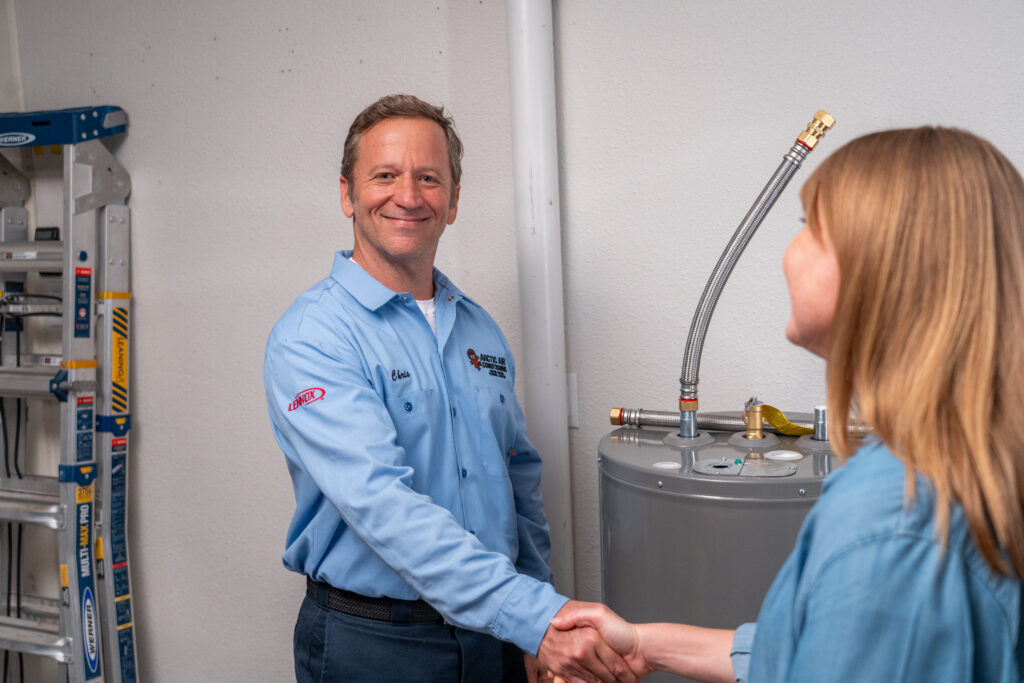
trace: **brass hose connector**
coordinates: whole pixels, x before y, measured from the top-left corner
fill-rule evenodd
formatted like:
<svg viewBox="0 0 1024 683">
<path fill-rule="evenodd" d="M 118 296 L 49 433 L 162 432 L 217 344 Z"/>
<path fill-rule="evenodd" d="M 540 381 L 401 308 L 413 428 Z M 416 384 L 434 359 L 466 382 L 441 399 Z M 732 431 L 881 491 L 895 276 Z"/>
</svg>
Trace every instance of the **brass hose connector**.
<svg viewBox="0 0 1024 683">
<path fill-rule="evenodd" d="M 798 136 L 797 141 L 809 149 L 813 149 L 817 143 L 825 134 L 829 130 L 835 125 L 835 118 L 823 110 L 818 110 L 815 114 L 812 121 L 808 124 L 807 129 Z"/>
</svg>

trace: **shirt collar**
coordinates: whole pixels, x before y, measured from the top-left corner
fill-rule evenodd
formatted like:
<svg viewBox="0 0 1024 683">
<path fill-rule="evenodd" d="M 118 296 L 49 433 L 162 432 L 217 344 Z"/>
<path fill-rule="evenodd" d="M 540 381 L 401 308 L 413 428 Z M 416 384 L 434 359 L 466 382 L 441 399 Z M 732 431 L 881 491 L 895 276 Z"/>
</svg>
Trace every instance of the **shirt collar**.
<svg viewBox="0 0 1024 683">
<path fill-rule="evenodd" d="M 349 260 L 352 255 L 352 250 L 343 250 L 336 253 L 331 273 L 331 277 L 337 282 L 367 309 L 374 311 L 401 294 L 389 289 L 364 270 L 361 266 Z M 438 269 L 433 268 L 434 293 L 434 301 L 450 301 L 455 303 L 464 298 L 468 298 L 442 273 Z"/>
</svg>

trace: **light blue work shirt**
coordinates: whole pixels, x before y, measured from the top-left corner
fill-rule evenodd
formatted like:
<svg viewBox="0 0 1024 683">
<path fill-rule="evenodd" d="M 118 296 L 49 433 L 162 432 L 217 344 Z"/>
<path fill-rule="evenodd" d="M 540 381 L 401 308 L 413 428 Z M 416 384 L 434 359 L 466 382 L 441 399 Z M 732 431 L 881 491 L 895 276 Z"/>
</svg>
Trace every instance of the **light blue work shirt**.
<svg viewBox="0 0 1024 683">
<path fill-rule="evenodd" d="M 435 269 L 436 337 L 411 294 L 391 291 L 350 260 L 348 251 L 336 254 L 331 275 L 303 294 L 283 315 L 270 334 L 265 359 L 265 386 L 273 431 L 285 455 L 296 498 L 296 510 L 287 535 L 284 566 L 331 585 L 367 596 L 426 600 L 454 625 L 491 634 L 535 655 L 550 620 L 567 600 L 551 586 L 549 533 L 540 494 L 541 459 L 526 437 L 525 422 L 514 389 L 515 370 L 508 344 L 494 320 Z"/>
<path fill-rule="evenodd" d="M 845 466 L 828 476 L 820 499 L 807 516 L 794 549 L 767 594 L 756 624 L 739 627 L 733 639 L 733 670 L 740 682 L 915 681 L 962 683 L 1020 683 L 1024 653 L 1021 636 L 1021 581 L 992 573 L 971 540 L 962 508 L 957 504 L 952 511 L 949 538 L 945 553 L 935 534 L 933 488 L 923 476 L 916 476 L 916 501 L 904 508 L 905 465 L 877 440 L 860 449 Z"/>
</svg>

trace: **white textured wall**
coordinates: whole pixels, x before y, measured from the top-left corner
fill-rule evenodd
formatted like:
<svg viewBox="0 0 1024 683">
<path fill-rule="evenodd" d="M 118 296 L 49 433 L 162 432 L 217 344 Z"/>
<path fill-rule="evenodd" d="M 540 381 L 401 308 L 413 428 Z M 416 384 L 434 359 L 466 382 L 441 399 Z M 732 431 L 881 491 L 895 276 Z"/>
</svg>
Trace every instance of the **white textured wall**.
<svg viewBox="0 0 1024 683">
<path fill-rule="evenodd" d="M 844 142 L 872 130 L 930 124 L 965 127 L 991 139 L 1024 170 L 1024 133 L 1018 123 L 1024 95 L 1024 59 L 1019 46 L 1024 27 L 1024 4 L 1014 0 L 988 1 L 969 5 L 951 0 L 830 2 L 793 0 L 765 4 L 738 1 L 616 3 L 563 0 L 556 3 L 556 55 L 559 84 L 569 369 L 579 374 L 582 427 L 572 433 L 576 587 L 583 598 L 601 595 L 596 443 L 609 430 L 608 409 L 614 406 L 675 410 L 686 333 L 703 286 L 727 241 L 797 135 L 819 107 L 835 115 L 838 124 L 812 154 L 753 239 L 725 289 L 709 329 L 700 370 L 702 408 L 737 411 L 752 393 L 785 410 L 809 411 L 824 400 L 823 363 L 784 341 L 789 306 L 781 265 L 782 251 L 799 227 L 799 184 L 822 158 Z"/>
<path fill-rule="evenodd" d="M 439 265 L 496 315 L 517 352 L 520 303 L 516 291 L 504 3 L 495 0 L 293 2 L 288 0 L 164 2 L 160 0 L 9 0 L 0 12 L 19 37 L 16 59 L 0 56 L 0 106 L 18 108 L 17 66 L 24 78 L 24 105 L 33 109 L 112 103 L 126 107 L 133 124 L 118 154 L 132 175 L 134 294 L 132 548 L 142 676 L 148 681 L 281 681 L 291 676 L 290 634 L 303 582 L 280 567 L 279 556 L 293 503 L 286 471 L 267 424 L 261 377 L 262 349 L 269 327 L 294 296 L 328 272 L 333 250 L 351 244 L 350 228 L 339 212 L 336 177 L 345 126 L 363 105 L 387 92 L 411 91 L 451 108 L 467 147 L 460 217 L 442 243 Z M 818 107 L 830 110 L 839 122 L 807 164 L 869 129 L 930 123 L 964 126 L 987 136 L 1024 168 L 1024 136 L 1016 125 L 1024 95 L 1024 61 L 1019 52 L 1024 6 L 1013 0 L 966 5 L 955 0 L 859 3 L 622 3 L 555 0 L 555 32 L 562 143 L 563 221 L 569 368 L 580 377 L 581 429 L 572 431 L 577 592 L 584 599 L 599 595 L 596 447 L 612 405 L 673 409 L 685 336 L 700 290 L 723 245 L 797 134 Z M 801 212 L 796 198 L 803 169 L 740 261 L 712 322 L 702 366 L 702 406 L 734 410 L 751 392 L 791 410 L 807 410 L 822 399 L 821 364 L 783 341 L 788 305 L 779 262 Z"/>
</svg>

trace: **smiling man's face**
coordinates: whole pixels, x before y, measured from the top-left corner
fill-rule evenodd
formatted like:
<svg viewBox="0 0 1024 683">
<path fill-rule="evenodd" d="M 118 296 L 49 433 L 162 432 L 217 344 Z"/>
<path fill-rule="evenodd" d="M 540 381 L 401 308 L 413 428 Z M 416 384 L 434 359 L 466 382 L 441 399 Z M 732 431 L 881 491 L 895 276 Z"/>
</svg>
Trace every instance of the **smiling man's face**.
<svg viewBox="0 0 1024 683">
<path fill-rule="evenodd" d="M 453 186 L 444 132 L 438 124 L 427 118 L 389 118 L 376 124 L 361 136 L 351 182 L 341 178 L 342 207 L 346 216 L 353 218 L 355 238 L 353 258 L 372 274 L 377 266 L 409 268 L 432 266 L 438 243 L 447 225 L 453 223 L 457 213 L 458 187 Z"/>
</svg>

